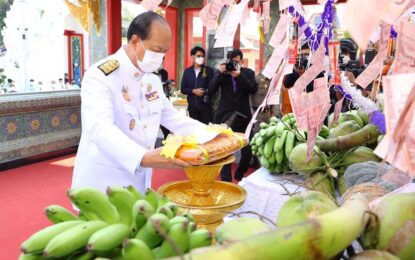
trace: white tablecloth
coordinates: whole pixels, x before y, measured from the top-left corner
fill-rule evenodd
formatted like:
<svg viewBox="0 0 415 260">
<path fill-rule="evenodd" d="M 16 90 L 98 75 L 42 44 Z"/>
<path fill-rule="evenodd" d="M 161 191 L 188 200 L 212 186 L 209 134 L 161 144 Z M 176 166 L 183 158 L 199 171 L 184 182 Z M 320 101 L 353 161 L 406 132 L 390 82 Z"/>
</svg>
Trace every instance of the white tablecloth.
<svg viewBox="0 0 415 260">
<path fill-rule="evenodd" d="M 284 186 L 291 194 L 302 189 L 300 187 L 285 180 L 280 176 L 271 175 L 265 168 L 261 168 L 239 182 L 239 185 L 245 188 L 247 192 L 247 197 L 243 206 L 234 212 L 239 213 L 248 211 L 252 211 L 260 214 L 268 218 L 274 222 L 276 221 L 278 213 L 283 204 L 288 200 L 289 196 L 286 191 L 278 182 L 284 185 Z M 250 217 L 254 215 L 246 214 Z M 229 216 L 225 221 L 230 219 Z"/>
</svg>

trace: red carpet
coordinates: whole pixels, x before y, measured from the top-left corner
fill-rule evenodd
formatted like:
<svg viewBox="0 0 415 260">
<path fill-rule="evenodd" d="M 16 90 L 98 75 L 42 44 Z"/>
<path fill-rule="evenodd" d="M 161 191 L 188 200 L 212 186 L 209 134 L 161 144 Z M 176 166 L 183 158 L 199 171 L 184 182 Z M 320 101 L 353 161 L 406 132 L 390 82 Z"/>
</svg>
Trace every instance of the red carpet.
<svg viewBox="0 0 415 260">
<path fill-rule="evenodd" d="M 32 234 L 38 230 L 50 224 L 48 219 L 43 214 L 43 209 L 49 205 L 56 204 L 72 209 L 70 203 L 66 196 L 66 190 L 70 188 L 74 160 L 74 156 L 66 156 L 5 171 L 0 173 L 0 249 L 0 260 L 10 260 L 17 259 L 19 254 L 19 247 L 22 242 Z M 186 179 L 185 175 L 183 171 L 163 170 L 155 170 L 153 173 L 153 188 L 157 189 L 162 184 L 173 181 Z M 253 171 L 250 169 L 249 174 Z"/>
</svg>

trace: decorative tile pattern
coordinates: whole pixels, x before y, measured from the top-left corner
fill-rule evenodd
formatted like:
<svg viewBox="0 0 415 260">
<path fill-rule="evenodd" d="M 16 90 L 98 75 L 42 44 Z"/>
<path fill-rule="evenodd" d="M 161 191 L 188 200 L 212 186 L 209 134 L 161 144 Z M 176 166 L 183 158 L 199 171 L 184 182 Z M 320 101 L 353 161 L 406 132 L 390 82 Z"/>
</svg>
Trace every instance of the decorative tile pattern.
<svg viewBox="0 0 415 260">
<path fill-rule="evenodd" d="M 0 97 L 0 163 L 67 148 L 78 145 L 81 132 L 80 107 L 80 98 L 79 91 L 68 91 L 41 93 L 32 93 L 30 96 L 22 94 L 9 95 Z"/>
</svg>

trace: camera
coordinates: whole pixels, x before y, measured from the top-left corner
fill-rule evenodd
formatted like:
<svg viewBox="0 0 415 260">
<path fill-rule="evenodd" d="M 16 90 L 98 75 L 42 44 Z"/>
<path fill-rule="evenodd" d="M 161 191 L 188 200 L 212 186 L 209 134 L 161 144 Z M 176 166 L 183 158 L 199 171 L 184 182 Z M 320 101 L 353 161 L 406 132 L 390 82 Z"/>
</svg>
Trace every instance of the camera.
<svg viewBox="0 0 415 260">
<path fill-rule="evenodd" d="M 226 71 L 226 73 L 230 73 L 234 71 L 238 70 L 238 66 L 239 66 L 237 62 L 233 61 L 233 52 L 231 51 L 230 50 L 227 54 L 227 60 L 225 65 Z"/>
<path fill-rule="evenodd" d="M 359 60 L 350 60 L 347 64 L 343 63 L 342 58 L 342 56 L 340 59 L 341 63 L 339 66 L 340 70 L 344 71 L 348 71 L 353 73 L 354 77 L 356 77 L 356 78 L 363 72 L 364 68 L 365 67 L 361 67 L 360 62 Z"/>
</svg>

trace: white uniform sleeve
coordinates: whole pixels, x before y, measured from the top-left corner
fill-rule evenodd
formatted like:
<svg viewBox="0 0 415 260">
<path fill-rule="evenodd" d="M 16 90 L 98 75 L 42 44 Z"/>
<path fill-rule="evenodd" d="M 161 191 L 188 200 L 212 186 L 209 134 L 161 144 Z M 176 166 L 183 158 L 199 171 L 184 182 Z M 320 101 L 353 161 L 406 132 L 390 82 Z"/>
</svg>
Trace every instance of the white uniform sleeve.
<svg viewBox="0 0 415 260">
<path fill-rule="evenodd" d="M 121 131 L 114 123 L 114 98 L 107 81 L 103 77 L 99 77 L 100 70 L 91 70 L 84 78 L 81 90 L 81 95 L 82 103 L 81 108 L 83 120 L 82 125 L 82 131 L 86 131 L 90 137 L 91 141 L 95 143 L 106 156 L 112 159 L 115 164 L 117 164 L 132 174 L 134 174 L 136 170 L 140 165 L 143 157 L 147 150 L 140 146 Z"/>
</svg>

